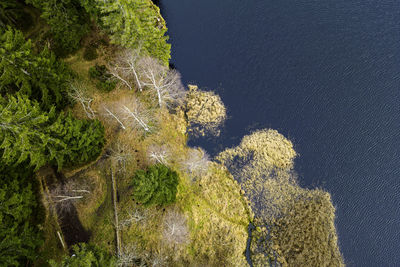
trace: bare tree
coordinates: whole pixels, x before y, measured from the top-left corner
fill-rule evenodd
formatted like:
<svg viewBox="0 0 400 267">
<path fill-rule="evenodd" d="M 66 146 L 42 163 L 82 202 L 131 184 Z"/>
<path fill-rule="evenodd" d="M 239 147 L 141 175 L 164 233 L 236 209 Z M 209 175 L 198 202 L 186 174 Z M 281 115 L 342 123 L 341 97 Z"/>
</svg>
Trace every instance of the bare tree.
<svg viewBox="0 0 400 267">
<path fill-rule="evenodd" d="M 50 191 L 51 198 L 53 203 L 59 211 L 64 212 L 69 211 L 72 207 L 74 202 L 83 199 L 86 195 L 90 193 L 86 186 L 78 186 L 74 181 L 70 180 L 64 184 L 60 183 L 53 187 Z"/>
<path fill-rule="evenodd" d="M 163 237 L 167 244 L 180 244 L 187 243 L 188 239 L 188 229 L 186 219 L 184 215 L 174 209 L 170 209 L 165 215 L 163 221 Z"/>
<path fill-rule="evenodd" d="M 122 121 L 122 118 L 120 118 L 120 114 L 111 107 L 104 105 L 103 108 L 103 117 L 110 119 L 110 121 L 116 121 L 122 129 L 126 130 L 126 127 Z"/>
<path fill-rule="evenodd" d="M 117 141 L 117 142 L 113 144 L 110 149 L 110 154 L 109 156 L 111 160 L 111 163 L 115 169 L 124 173 L 126 172 L 126 168 L 127 164 L 133 157 L 133 152 L 129 144 Z"/>
<path fill-rule="evenodd" d="M 208 154 L 202 149 L 200 148 L 195 148 L 190 150 L 187 157 L 183 160 L 182 164 L 184 168 L 188 173 L 197 177 L 200 177 L 208 172 L 208 170 L 210 162 Z"/>
<path fill-rule="evenodd" d="M 132 99 L 132 100 L 125 103 L 122 103 L 120 110 L 120 112 L 123 116 L 124 122 L 132 128 L 134 128 L 142 130 L 147 133 L 151 131 L 151 126 L 150 124 L 153 118 L 153 117 L 150 111 L 144 107 L 142 103 L 138 100 L 136 99 Z"/>
<path fill-rule="evenodd" d="M 113 60 L 108 66 L 109 72 L 114 78 L 120 81 L 124 84 L 131 90 L 133 89 L 133 84 L 136 84 L 137 88 L 142 92 L 142 85 L 139 79 L 139 66 L 138 62 L 140 58 L 140 49 L 130 50 L 132 49 L 126 49 L 117 54 L 117 55 Z"/>
<path fill-rule="evenodd" d="M 95 114 L 92 108 L 91 109 L 91 104 L 93 100 L 93 98 L 91 98 L 85 93 L 85 89 L 81 83 L 73 82 L 72 82 L 68 91 L 68 96 L 74 101 L 80 104 L 82 107 L 85 113 L 88 118 L 93 119 L 95 116 Z"/>
<path fill-rule="evenodd" d="M 133 264 L 136 262 L 134 261 L 140 260 L 141 256 L 136 246 L 132 244 L 128 244 L 130 245 L 126 245 L 121 248 L 121 253 L 118 257 L 118 266 L 124 267 L 127 266 L 137 266 Z"/>
<path fill-rule="evenodd" d="M 152 254 L 150 259 L 150 263 L 152 267 L 161 267 L 168 266 L 168 257 L 163 254 L 163 253 L 158 252 L 153 254 Z"/>
<path fill-rule="evenodd" d="M 146 214 L 142 211 L 138 209 L 132 210 L 134 211 L 129 212 L 126 219 L 121 220 L 120 225 L 121 228 L 128 227 L 134 222 L 140 222 L 146 219 Z"/>
<path fill-rule="evenodd" d="M 149 57 L 141 57 L 138 63 L 141 67 L 140 68 L 140 74 L 141 84 L 145 86 L 154 92 L 159 106 L 160 107 L 174 103 L 180 103 L 183 99 L 185 95 L 185 91 L 183 86 L 181 82 L 181 78 L 179 72 L 170 69 L 166 66 L 161 63 L 156 59 Z"/>
<path fill-rule="evenodd" d="M 115 121 L 119 124 L 121 128 L 125 130 L 128 128 L 133 129 L 137 129 L 143 131 L 147 133 L 151 132 L 155 119 L 154 117 L 154 113 L 143 105 L 139 100 L 132 97 L 127 97 L 115 102 L 108 105 L 103 105 L 103 116 L 110 119 L 111 121 Z"/>
<path fill-rule="evenodd" d="M 168 147 L 165 145 L 160 145 L 162 146 L 156 145 L 151 145 L 148 149 L 148 156 L 153 163 L 160 163 L 166 165 L 167 165 L 170 154 Z"/>
</svg>

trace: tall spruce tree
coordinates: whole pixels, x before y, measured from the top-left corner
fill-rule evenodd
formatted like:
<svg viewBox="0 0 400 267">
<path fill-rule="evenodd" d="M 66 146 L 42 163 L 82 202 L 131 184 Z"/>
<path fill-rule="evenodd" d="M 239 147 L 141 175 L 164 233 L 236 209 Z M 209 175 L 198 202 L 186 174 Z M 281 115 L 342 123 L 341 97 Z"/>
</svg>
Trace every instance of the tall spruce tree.
<svg viewBox="0 0 400 267">
<path fill-rule="evenodd" d="M 21 31 L 13 29 L 9 27 L 4 33 L 0 35 L 0 93 L 3 95 L 18 91 L 27 95 L 41 103 L 41 107 L 48 111 L 53 104 L 59 109 L 65 107 L 66 103 L 64 96 L 67 86 L 67 81 L 70 77 L 70 72 L 65 64 L 60 61 L 46 48 L 40 54 L 35 54 L 30 40 L 26 41 Z"/>
<path fill-rule="evenodd" d="M 37 258 L 36 248 L 41 245 L 42 241 L 41 233 L 36 225 L 37 221 L 36 219 L 37 215 L 34 211 L 37 207 L 37 200 L 33 190 L 31 184 L 33 174 L 32 170 L 21 165 L 16 168 L 10 168 L 1 164 L 0 169 L 0 235 L 0 266 L 28 266 L 27 261 L 31 261 Z"/>
<path fill-rule="evenodd" d="M 99 121 L 80 120 L 74 119 L 70 113 L 66 115 L 62 113 L 56 116 L 54 108 L 47 112 L 43 112 L 36 101 L 31 101 L 25 96 L 18 94 L 16 97 L 9 96 L 7 102 L 4 98 L 0 98 L 0 161 L 2 164 L 14 166 L 24 161 L 28 161 L 30 165 L 37 169 L 49 162 L 58 166 L 59 170 L 65 165 L 81 164 L 93 159 L 100 154 L 104 141 L 104 129 Z"/>
<path fill-rule="evenodd" d="M 0 1 L 0 28 L 4 28 L 8 25 L 16 25 L 17 21 L 17 19 L 21 17 L 22 13 L 22 11 L 21 4 L 19 3 L 15 0 L 4 0 Z"/>
<path fill-rule="evenodd" d="M 82 4 L 88 12 L 97 19 L 99 24 L 104 28 L 109 31 L 112 41 L 116 44 L 129 48 L 140 48 L 149 55 L 160 60 L 165 64 L 168 64 L 170 57 L 170 51 L 171 45 L 167 43 L 168 37 L 166 34 L 167 28 L 164 20 L 161 15 L 158 7 L 150 0 L 81 0 Z"/>
<path fill-rule="evenodd" d="M 73 246 L 73 256 L 65 256 L 61 263 L 58 263 L 53 260 L 50 261 L 50 265 L 53 267 L 82 267 L 80 266 L 94 267 L 98 266 L 100 267 L 104 266 L 111 267 L 117 266 L 117 262 L 115 257 L 111 255 L 106 251 L 101 248 L 94 245 L 89 245 L 85 243 L 80 243 Z"/>
<path fill-rule="evenodd" d="M 31 4 L 35 7 L 41 10 L 42 14 L 41 15 L 50 26 L 55 42 L 53 44 L 58 55 L 64 56 L 73 52 L 79 48 L 79 44 L 81 39 L 88 31 L 87 17 L 88 15 L 80 5 L 79 0 L 26 0 L 26 3 Z"/>
</svg>

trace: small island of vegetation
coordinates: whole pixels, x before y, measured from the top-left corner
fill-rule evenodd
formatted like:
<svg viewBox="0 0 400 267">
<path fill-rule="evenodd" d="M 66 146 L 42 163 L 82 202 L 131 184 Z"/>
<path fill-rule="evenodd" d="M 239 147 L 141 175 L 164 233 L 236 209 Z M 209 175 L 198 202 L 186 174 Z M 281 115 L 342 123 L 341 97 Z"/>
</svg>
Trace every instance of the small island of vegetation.
<svg viewBox="0 0 400 267">
<path fill-rule="evenodd" d="M 250 262 L 255 266 L 343 266 L 334 223 L 335 211 L 329 194 L 321 189 L 303 189 L 297 182 L 293 161 L 296 155 L 291 142 L 275 130 L 268 129 L 256 131 L 245 137 L 237 147 L 227 149 L 211 159 L 204 150 L 187 146 L 188 137 L 216 136 L 227 117 L 227 111 L 220 97 L 214 92 L 201 90 L 195 85 L 184 86 L 178 71 L 169 67 L 171 45 L 167 43 L 167 27 L 158 7 L 151 0 L 24 0 L 3 0 L 0 4 L 0 201 L 0 266 L 247 266 Z M 248 229 L 249 223 L 255 227 L 249 240 Z M 246 247 L 251 256 L 246 259 Z"/>
</svg>

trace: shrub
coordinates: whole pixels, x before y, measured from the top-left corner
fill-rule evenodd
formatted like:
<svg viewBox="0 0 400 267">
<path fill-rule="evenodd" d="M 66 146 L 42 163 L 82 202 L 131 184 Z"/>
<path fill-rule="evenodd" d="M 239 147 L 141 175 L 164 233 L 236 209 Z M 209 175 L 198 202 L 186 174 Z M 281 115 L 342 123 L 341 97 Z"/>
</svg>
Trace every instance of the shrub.
<svg viewBox="0 0 400 267">
<path fill-rule="evenodd" d="M 135 200 L 147 206 L 169 204 L 174 202 L 176 198 L 177 189 L 178 181 L 178 174 L 170 169 L 166 166 L 161 164 L 157 164 L 150 167 L 147 171 L 139 170 L 136 172 L 132 182 L 134 189 L 133 196 Z"/>
<path fill-rule="evenodd" d="M 70 267 L 91 266 L 116 266 L 116 259 L 111 255 L 105 251 L 101 248 L 90 244 L 81 243 L 73 246 L 73 255 L 64 257 L 64 258 L 60 264 L 53 260 L 50 260 L 50 266 L 55 267 L 62 267 L 66 266 Z"/>
<path fill-rule="evenodd" d="M 96 87 L 100 90 L 102 90 L 108 92 L 112 91 L 115 88 L 117 81 L 112 79 L 111 80 L 112 76 L 108 73 L 108 70 L 105 65 L 100 65 L 96 64 L 95 66 L 89 68 L 89 76 L 93 79 L 97 80 Z"/>
<path fill-rule="evenodd" d="M 98 56 L 96 48 L 97 48 L 97 45 L 93 44 L 88 45 L 90 46 L 85 47 L 84 53 L 83 54 L 83 58 L 87 61 L 91 61 L 97 58 Z"/>
</svg>

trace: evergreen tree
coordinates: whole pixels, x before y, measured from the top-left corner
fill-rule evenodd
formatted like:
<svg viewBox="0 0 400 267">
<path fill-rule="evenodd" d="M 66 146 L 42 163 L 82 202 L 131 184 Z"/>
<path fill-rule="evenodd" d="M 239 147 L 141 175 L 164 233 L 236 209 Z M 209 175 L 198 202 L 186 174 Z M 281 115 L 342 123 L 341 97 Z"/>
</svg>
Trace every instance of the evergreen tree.
<svg viewBox="0 0 400 267">
<path fill-rule="evenodd" d="M 67 149 L 64 155 L 63 162 L 57 162 L 59 166 L 65 165 L 70 166 L 76 164 L 81 164 L 94 159 L 101 153 L 104 143 L 104 128 L 99 120 L 77 120 L 69 113 L 65 114 L 61 113 L 56 120 L 48 129 L 49 135 L 61 141 L 66 145 Z M 56 161 L 57 157 L 55 157 Z"/>
<path fill-rule="evenodd" d="M 170 58 L 170 50 L 171 46 L 167 43 L 168 37 L 165 35 L 167 30 L 165 22 L 161 15 L 158 7 L 153 4 L 151 0 L 95 0 L 91 1 L 87 0 L 81 0 L 82 4 L 86 9 L 88 13 L 92 14 L 98 21 L 100 25 L 110 32 L 112 41 L 117 44 L 127 48 L 140 48 L 151 56 L 160 60 L 167 65 Z"/>
<path fill-rule="evenodd" d="M 79 267 L 83 266 L 88 267 L 107 267 L 116 266 L 116 259 L 112 256 L 106 252 L 102 250 L 96 246 L 83 243 L 73 246 L 73 256 L 67 256 L 63 259 L 61 263 L 57 263 L 53 260 L 50 261 L 50 265 L 53 267 Z"/>
<path fill-rule="evenodd" d="M 133 188 L 133 196 L 135 200 L 145 205 L 145 206 L 169 204 L 174 202 L 176 198 L 177 189 L 178 181 L 178 174 L 170 169 L 166 166 L 161 164 L 157 164 L 149 167 L 148 171 L 139 170 L 136 172 L 132 182 Z"/>
<path fill-rule="evenodd" d="M 30 40 L 26 41 L 21 31 L 9 28 L 0 36 L 0 93 L 4 95 L 7 93 L 12 93 L 19 91 L 37 100 L 41 103 L 41 107 L 48 110 L 54 103 L 59 110 L 67 104 L 63 96 L 65 93 L 67 85 L 67 81 L 70 77 L 70 73 L 65 64 L 57 60 L 55 56 L 45 48 L 40 54 L 35 54 Z"/>
<path fill-rule="evenodd" d="M 30 179 L 33 174 L 32 170 L 23 166 L 13 169 L 2 165 L 0 168 L 0 181 L 1 179 L 0 189 L 0 266 L 26 266 L 26 260 L 34 260 L 37 256 L 35 250 L 42 242 L 41 234 L 34 224 L 35 223 L 33 211 L 37 205 L 37 200 L 30 184 Z"/>
<path fill-rule="evenodd" d="M 0 97 L 0 163 L 13 166 L 25 161 L 27 161 L 36 169 L 44 165 L 48 162 L 58 165 L 59 170 L 63 167 L 64 163 L 68 165 L 83 163 L 94 158 L 100 154 L 102 146 L 104 142 L 104 130 L 101 124 L 97 121 L 83 121 L 75 119 L 69 114 L 62 113 L 56 118 L 54 108 L 47 112 L 43 112 L 39 107 L 38 103 L 30 100 L 25 96 L 19 94 L 15 97 L 9 96 L 8 101 Z"/>
<path fill-rule="evenodd" d="M 0 29 L 6 27 L 6 25 L 16 25 L 17 21 L 17 20 L 21 15 L 22 14 L 21 9 L 21 5 L 15 0 L 3 0 L 1 1 L 0 2 Z"/>
<path fill-rule="evenodd" d="M 57 0 L 26 0 L 26 3 L 31 4 L 35 7 L 41 10 L 42 14 L 41 17 L 45 19 L 48 24 L 50 25 L 52 34 L 53 34 L 55 43 L 54 43 L 57 54 L 63 56 L 71 53 L 78 49 L 81 38 L 88 32 L 87 18 L 87 14 L 84 9 L 80 5 L 79 0 L 65 0 L 61 1 Z"/>
</svg>

